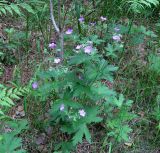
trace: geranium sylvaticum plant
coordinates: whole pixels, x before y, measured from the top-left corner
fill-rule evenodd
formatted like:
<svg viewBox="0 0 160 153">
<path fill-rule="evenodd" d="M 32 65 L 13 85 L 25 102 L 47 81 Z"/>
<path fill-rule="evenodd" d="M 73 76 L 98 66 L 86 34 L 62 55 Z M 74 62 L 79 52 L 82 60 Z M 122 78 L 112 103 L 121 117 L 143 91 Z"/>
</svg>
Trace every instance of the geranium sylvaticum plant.
<svg viewBox="0 0 160 153">
<path fill-rule="evenodd" d="M 68 37 L 74 44 L 72 49 L 68 55 L 68 52 L 63 58 L 55 57 L 54 60 L 54 69 L 39 73 L 39 77 L 42 81 L 40 86 L 36 86 L 42 94 L 39 95 L 51 98 L 51 105 L 50 114 L 51 118 L 50 123 L 55 126 L 59 125 L 62 132 L 70 135 L 67 140 L 62 141 L 56 148 L 58 150 L 62 150 L 62 152 L 68 152 L 73 149 L 75 149 L 75 147 L 78 143 L 82 143 L 84 137 L 90 144 L 92 142 L 91 135 L 89 128 L 90 124 L 97 123 L 103 123 L 103 127 L 107 129 L 106 137 L 110 138 L 110 137 L 114 138 L 119 141 L 128 141 L 128 133 L 132 131 L 126 123 L 134 117 L 129 111 L 132 101 L 126 101 L 123 96 L 115 92 L 113 87 L 114 81 L 114 73 L 118 68 L 115 66 L 108 63 L 100 53 L 97 45 L 101 45 L 105 41 L 97 35 L 87 37 L 84 36 L 79 39 L 75 39 L 76 31 L 71 28 L 67 28 L 63 33 L 64 37 Z M 120 42 L 122 37 L 120 34 L 111 36 L 111 41 Z M 90 23 L 85 23 L 85 18 L 81 15 L 78 21 L 83 24 L 87 24 L 91 27 Z M 102 24 L 107 21 L 107 17 L 101 16 L 99 20 Z M 56 43 L 49 44 L 50 49 L 56 49 Z M 117 28 L 114 30 L 119 31 L 119 29 Z M 47 87 L 47 90 L 43 90 L 44 88 Z M 60 34 L 62 32 L 56 31 Z M 61 63 L 62 59 L 64 61 Z M 125 115 L 123 118 L 123 113 Z M 67 48 L 67 44 L 65 47 Z"/>
<path fill-rule="evenodd" d="M 102 122 L 107 129 L 111 129 L 108 131 L 108 135 L 112 137 L 118 138 L 118 141 L 124 140 L 127 141 L 128 139 L 127 135 L 131 130 L 128 126 L 124 124 L 134 116 L 128 113 L 128 109 L 131 105 L 131 101 L 125 101 L 122 95 L 120 97 L 108 84 L 104 82 L 107 81 L 111 84 L 113 84 L 113 74 L 118 68 L 110 64 L 105 60 L 104 60 L 102 55 L 98 54 L 97 50 L 93 45 L 89 47 L 87 43 L 77 51 L 77 49 L 73 49 L 73 54 L 65 59 L 65 64 L 61 65 L 57 63 L 55 67 L 52 71 L 42 72 L 38 75 L 43 79 L 44 83 L 43 87 L 48 85 L 48 90 L 56 96 L 52 100 L 52 107 L 50 111 L 51 119 L 51 124 L 55 126 L 55 125 L 60 124 L 62 132 L 67 133 L 73 136 L 68 142 L 62 142 L 60 148 L 64 151 L 67 147 L 68 150 L 73 149 L 75 145 L 82 142 L 84 135 L 87 141 L 91 143 L 91 135 L 88 127 L 91 123 L 95 123 Z M 122 136 L 121 129 L 125 128 Z M 114 110 L 118 110 L 116 114 L 114 116 Z M 123 117 L 123 113 L 129 117 Z M 115 118 L 120 115 L 121 117 Z"/>
</svg>

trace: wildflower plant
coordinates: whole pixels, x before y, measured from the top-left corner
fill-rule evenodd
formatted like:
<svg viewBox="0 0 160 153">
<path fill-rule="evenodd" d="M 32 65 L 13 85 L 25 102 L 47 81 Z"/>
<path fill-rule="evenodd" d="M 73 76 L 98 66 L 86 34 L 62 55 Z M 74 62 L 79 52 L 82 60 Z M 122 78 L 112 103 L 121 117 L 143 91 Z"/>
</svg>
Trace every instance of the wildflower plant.
<svg viewBox="0 0 160 153">
<path fill-rule="evenodd" d="M 97 35 L 85 36 L 83 38 L 75 40 L 74 34 L 72 29 L 68 29 L 65 33 L 73 36 L 70 38 L 73 43 L 75 43 L 72 50 L 70 50 L 70 54 L 65 54 L 64 63 L 58 64 L 61 60 L 55 59 L 54 63 L 56 63 L 55 67 L 51 70 L 40 72 L 39 75 L 40 80 L 42 80 L 41 88 L 47 87 L 47 94 L 45 94 L 46 99 L 52 95 L 54 95 L 51 102 L 50 119 L 50 124 L 54 126 L 59 125 L 62 132 L 70 135 L 67 141 L 63 141 L 55 148 L 64 152 L 69 152 L 74 149 L 77 144 L 82 142 L 84 137 L 91 144 L 91 133 L 89 132 L 89 128 L 90 124 L 99 123 L 103 124 L 107 132 L 106 137 L 112 138 L 114 137 L 116 141 L 128 141 L 128 134 L 132 131 L 127 123 L 136 116 L 129 112 L 132 105 L 132 101 L 128 100 L 126 101 L 123 95 L 119 94 L 111 87 L 104 83 L 104 80 L 109 82 L 110 84 L 114 84 L 114 74 L 118 67 L 111 65 L 108 61 L 104 59 L 103 55 L 99 49 L 98 49 L 105 41 Z M 45 90 L 39 90 L 44 93 L 38 95 L 44 95 Z M 103 22 L 107 19 L 103 17 Z M 120 38 L 122 37 L 117 34 Z M 115 114 L 115 110 L 117 113 Z"/>
<path fill-rule="evenodd" d="M 68 136 L 67 139 L 64 139 L 56 146 L 54 151 L 71 152 L 69 151 L 74 150 L 77 144 L 82 142 L 84 138 L 90 143 L 92 143 L 92 136 L 90 132 L 90 127 L 95 125 L 99 124 L 107 131 L 104 139 L 107 138 L 107 143 L 120 142 L 126 142 L 130 139 L 128 135 L 132 130 L 129 125 L 129 123 L 135 116 L 131 111 L 132 101 L 126 100 L 122 94 L 116 92 L 114 88 L 114 77 L 115 73 L 119 68 L 109 62 L 111 58 L 117 58 L 117 53 L 121 52 L 124 48 L 123 44 L 127 30 L 120 25 L 110 24 L 108 18 L 104 16 L 98 17 L 95 21 L 83 18 L 86 15 L 79 15 L 77 18 L 78 25 L 80 26 L 81 32 L 78 26 L 77 30 L 71 23 L 63 28 L 59 29 L 55 26 L 57 33 L 60 38 L 60 34 L 64 34 L 64 43 L 56 42 L 49 44 L 49 48 L 57 50 L 60 45 L 65 44 L 65 45 L 60 47 L 64 49 L 63 58 L 57 56 L 53 57 L 54 68 L 40 72 L 37 77 L 41 82 L 37 89 L 34 93 L 38 95 L 43 102 L 49 100 L 51 105 L 50 114 L 50 125 L 59 127 L 60 131 Z M 55 21 L 53 17 L 52 21 L 54 26 L 55 25 Z M 73 27 L 71 28 L 65 28 L 67 27 Z M 63 30 L 60 33 L 59 30 Z"/>
<path fill-rule="evenodd" d="M 94 123 L 101 123 L 106 130 L 105 141 L 107 137 L 107 143 L 122 142 L 129 142 L 129 134 L 132 130 L 128 123 L 137 116 L 130 112 L 132 105 L 132 100 L 126 100 L 122 94 L 116 92 L 114 88 L 114 75 L 118 68 L 116 66 L 109 63 L 109 59 L 118 58 L 120 53 L 124 52 L 126 40 L 126 35 L 132 42 L 133 36 L 137 37 L 136 33 L 149 36 L 154 34 L 141 27 L 140 31 L 137 27 L 131 27 L 131 29 L 127 26 L 113 24 L 108 22 L 107 17 L 100 16 L 94 25 L 90 25 L 96 21 L 88 22 L 81 15 L 79 20 L 82 32 L 81 38 L 76 34 L 76 30 L 74 27 L 74 34 L 71 28 L 65 31 L 65 35 L 69 35 L 66 40 L 67 42 L 68 38 L 70 44 L 66 44 L 67 53 L 65 54 L 64 62 L 60 64 L 56 64 L 52 71 L 42 72 L 38 75 L 43 81 L 42 86 L 49 86 L 48 95 L 55 95 L 52 101 L 52 107 L 50 111 L 51 119 L 51 125 L 59 125 L 62 132 L 66 134 L 70 135 L 68 139 L 63 141 L 58 145 L 57 150 L 62 150 L 62 152 L 68 152 L 74 149 L 77 144 L 82 142 L 84 137 L 91 144 L 91 135 L 89 131 L 90 124 L 94 125 Z M 72 49 L 70 48 L 72 43 Z"/>
<path fill-rule="evenodd" d="M 26 120 L 15 120 L 6 115 L 8 111 L 15 104 L 21 102 L 20 97 L 24 97 L 24 111 L 30 119 L 32 127 L 37 124 L 32 122 L 40 122 L 44 119 L 43 126 L 37 133 L 42 132 L 43 127 L 47 126 L 52 126 L 59 131 L 64 135 L 58 138 L 59 143 L 51 140 L 52 136 L 45 130 L 48 140 L 36 148 L 49 149 L 48 152 L 57 152 L 66 153 L 74 151 L 77 145 L 85 139 L 91 144 L 98 125 L 102 129 L 104 137 L 98 138 L 102 147 L 98 152 L 114 152 L 112 149 L 112 144 L 117 143 L 124 144 L 129 147 L 132 145 L 129 135 L 132 131 L 131 126 L 133 122 L 140 124 L 139 120 L 133 120 L 136 116 L 132 112 L 132 101 L 125 98 L 124 94 L 129 93 L 128 97 L 134 95 L 136 101 L 141 102 L 144 96 L 149 104 L 152 98 L 152 93 L 157 100 L 156 108 L 152 115 L 154 121 L 148 122 L 149 111 L 147 107 L 147 122 L 155 126 L 157 130 L 151 135 L 156 135 L 157 141 L 160 128 L 160 121 L 159 98 L 155 96 L 159 88 L 160 59 L 156 53 L 150 53 L 148 59 L 143 65 L 138 65 L 139 59 L 147 59 L 146 57 L 142 57 L 130 58 L 132 48 L 137 47 L 144 42 L 146 45 L 141 54 L 147 48 L 149 43 L 158 48 L 159 44 L 155 41 L 150 43 L 146 37 L 157 37 L 152 31 L 147 31 L 145 27 L 134 25 L 134 19 L 131 21 L 123 17 L 119 18 L 120 10 L 117 17 L 121 20 L 111 22 L 115 11 L 129 8 L 128 12 L 133 12 L 134 16 L 147 8 L 152 8 L 159 5 L 158 0 L 144 0 L 140 2 L 138 0 L 124 1 L 85 1 L 86 5 L 77 0 L 75 1 L 68 1 L 67 5 L 60 0 L 56 1 L 50 0 L 51 1 L 34 0 L 26 3 L 18 1 L 15 4 L 7 1 L 0 2 L 0 14 L 22 17 L 20 22 L 25 19 L 24 24 L 17 26 L 16 29 L 11 28 L 5 30 L 6 39 L 3 35 L 0 44 L 0 60 L 6 64 L 16 62 L 18 67 L 22 61 L 27 64 L 27 69 L 32 59 L 28 53 L 38 50 L 37 55 L 40 53 L 41 57 L 35 56 L 39 60 L 34 63 L 40 62 L 42 57 L 43 62 L 36 67 L 38 71 L 43 68 L 39 74 L 34 76 L 36 80 L 31 81 L 29 85 L 30 89 L 11 87 L 5 87 L 0 84 L 0 146 L 0 153 L 11 152 L 27 152 L 23 149 L 21 135 L 22 131 L 28 128 Z M 131 68 L 133 60 L 136 60 L 134 72 Z M 5 132 L 6 125 L 11 128 L 11 132 Z M 130 69 L 131 79 L 128 78 L 127 69 Z M 50 18 L 53 28 L 49 23 L 49 5 L 50 7 Z M 53 147 L 46 148 L 50 140 Z M 123 66 L 123 68 L 116 75 L 116 71 Z M 34 105 L 33 101 L 38 102 L 42 104 Z M 111 4 L 117 8 L 107 7 Z M 120 89 L 122 85 L 126 85 L 124 89 Z M 145 118 L 143 111 L 140 115 Z M 30 110 L 28 106 L 32 107 L 34 111 Z M 102 14 L 97 15 L 97 10 Z M 36 130 L 38 129 L 40 124 L 37 125 Z M 19 32 L 23 29 L 26 32 Z M 135 91 L 128 93 L 135 88 Z M 50 31 L 54 29 L 54 34 Z M 29 92 L 28 96 L 23 96 Z M 58 7 L 58 10 L 52 10 Z M 119 80 L 116 83 L 115 78 Z M 31 104 L 27 103 L 31 100 Z M 34 106 L 38 106 L 36 110 Z M 110 16 L 105 16 L 110 13 Z M 136 52 L 137 56 L 140 53 Z M 135 110 L 136 104 L 133 108 Z M 30 48 L 33 44 L 33 48 Z M 140 78 L 139 80 L 135 76 Z"/>
</svg>

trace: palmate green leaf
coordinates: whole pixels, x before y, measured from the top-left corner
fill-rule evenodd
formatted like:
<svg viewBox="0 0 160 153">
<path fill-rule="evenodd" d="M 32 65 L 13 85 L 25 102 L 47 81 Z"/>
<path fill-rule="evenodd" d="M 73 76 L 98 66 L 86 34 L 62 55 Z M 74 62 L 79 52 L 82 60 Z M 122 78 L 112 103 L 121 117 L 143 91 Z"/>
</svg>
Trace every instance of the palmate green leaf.
<svg viewBox="0 0 160 153">
<path fill-rule="evenodd" d="M 27 129 L 27 124 L 28 124 L 26 120 L 23 120 L 19 121 L 9 121 L 4 123 L 13 129 L 13 131 L 10 131 L 12 132 L 2 134 L 1 137 L 2 137 L 0 141 L 0 153 L 25 153 L 26 151 L 20 148 L 22 148 L 22 139 L 16 136 L 18 134 L 22 131 L 22 130 Z"/>
<path fill-rule="evenodd" d="M 84 134 L 86 139 L 90 144 L 91 142 L 91 135 L 89 131 L 89 130 L 85 124 L 84 130 Z"/>
<path fill-rule="evenodd" d="M 123 95 L 121 93 L 119 96 L 119 99 L 115 98 L 113 102 L 114 104 L 120 108 L 123 104 L 124 100 L 125 100 Z"/>
<path fill-rule="evenodd" d="M 110 72 L 114 72 L 118 70 L 118 67 L 111 65 L 107 65 L 109 66 L 106 66 L 104 71 L 107 72 L 107 71 Z"/>
<path fill-rule="evenodd" d="M 15 136 L 10 133 L 9 133 L 7 134 L 2 135 L 2 141 L 0 141 L 0 153 L 25 153 L 26 151 L 22 149 L 17 150 L 19 149 L 17 148 L 21 148 L 22 144 L 21 145 L 22 140 L 21 138 L 13 137 Z"/>
<path fill-rule="evenodd" d="M 91 136 L 89 131 L 86 125 L 85 124 L 81 125 L 81 126 L 78 130 L 74 136 L 72 140 L 73 140 L 73 145 L 75 145 L 79 143 L 82 143 L 83 136 L 85 136 L 86 140 L 90 143 L 91 143 Z"/>
<path fill-rule="evenodd" d="M 47 79 L 54 78 L 59 79 L 57 78 L 64 76 L 62 75 L 66 75 L 66 73 L 68 70 L 68 68 L 66 67 L 62 67 L 59 69 L 60 68 L 55 68 L 51 71 L 47 71 L 43 72 L 43 71 L 38 73 L 38 76 L 42 79 Z"/>
<path fill-rule="evenodd" d="M 70 142 L 63 142 L 57 145 L 58 147 L 55 148 L 57 149 L 55 150 L 59 150 L 57 148 L 60 148 L 60 146 L 62 151 L 58 153 L 70 153 L 70 152 L 73 148 L 73 144 Z"/>
<path fill-rule="evenodd" d="M 34 94 L 35 94 L 35 96 L 43 97 L 44 99 L 48 98 L 46 97 L 49 96 L 51 92 L 55 89 L 56 89 L 56 83 L 46 83 L 40 87 L 39 88 Z"/>
<path fill-rule="evenodd" d="M 120 111 L 117 116 L 120 120 L 121 118 L 121 124 L 123 122 L 124 123 L 131 120 L 138 117 L 136 116 L 138 115 L 136 115 L 132 113 L 131 113 L 127 110 L 128 108 L 127 109 L 124 105 L 120 110 Z"/>
<path fill-rule="evenodd" d="M 100 83 L 99 84 L 95 84 L 93 85 L 91 90 L 92 90 L 93 93 L 96 93 L 94 94 L 103 98 L 106 98 L 111 96 L 115 96 L 117 94 L 112 90 L 110 89 L 106 86 Z"/>
<path fill-rule="evenodd" d="M 85 78 L 86 76 L 87 80 L 94 81 L 104 79 L 111 81 L 113 80 L 112 76 L 113 72 L 117 71 L 118 67 L 112 66 L 114 65 L 110 65 L 103 59 L 100 60 L 102 61 L 90 62 L 90 63 L 88 62 L 86 66 L 85 64 Z"/>
<path fill-rule="evenodd" d="M 98 110 L 98 106 L 96 107 L 81 107 L 79 108 L 84 108 L 85 112 L 86 112 L 86 116 L 82 118 L 80 118 L 75 121 L 71 123 L 72 122 L 67 122 L 64 124 L 63 125 L 61 129 L 63 132 L 67 132 L 68 134 L 72 134 L 76 132 L 77 131 L 82 128 L 82 125 L 86 125 L 92 123 L 97 123 L 102 121 L 102 118 L 98 116 L 100 113 L 99 108 Z M 85 131 L 86 133 L 87 136 L 87 131 Z"/>
<path fill-rule="evenodd" d="M 127 125 L 123 125 L 125 126 L 120 126 L 117 132 L 118 133 L 118 137 L 117 138 L 118 142 L 121 142 L 122 140 L 127 141 L 129 140 L 128 134 L 133 131 L 132 130 L 128 125 Z"/>
<path fill-rule="evenodd" d="M 129 139 L 129 138 L 128 134 L 133 131 L 132 130 L 128 125 L 125 125 L 121 126 L 121 125 L 115 129 L 113 129 L 110 133 L 109 131 L 107 135 L 113 137 L 119 142 L 124 141 L 128 141 Z"/>
<path fill-rule="evenodd" d="M 71 107 L 76 109 L 81 108 L 82 108 L 82 104 L 81 104 L 77 102 L 72 101 L 72 100 L 59 99 L 55 101 L 54 100 L 52 107 L 52 111 L 54 112 L 59 111 L 60 105 L 63 104 L 68 107 Z"/>
<path fill-rule="evenodd" d="M 101 77 L 99 78 L 107 80 L 112 82 L 113 80 L 113 73 L 118 70 L 118 67 L 116 67 L 112 65 L 105 65 L 103 69 L 101 71 Z"/>
<path fill-rule="evenodd" d="M 87 79 L 92 81 L 93 79 L 93 82 L 96 78 L 97 77 L 99 76 L 99 72 L 97 68 L 89 67 L 86 69 L 85 75 Z"/>
<path fill-rule="evenodd" d="M 100 64 L 97 62 L 93 63 L 92 63 L 85 65 L 85 76 L 88 81 L 95 81 L 95 79 L 98 79 L 98 75 L 99 77 L 102 71 L 102 69 L 101 64 Z"/>
<path fill-rule="evenodd" d="M 73 64 L 77 65 L 91 60 L 92 58 L 92 56 L 84 54 L 78 54 L 72 57 L 71 58 L 69 62 L 69 65 L 75 65 Z"/>
<path fill-rule="evenodd" d="M 91 34 L 90 39 L 93 43 L 98 45 L 106 41 L 104 41 L 104 40 L 99 38 L 98 35 L 92 35 Z"/>
<path fill-rule="evenodd" d="M 82 143 L 82 139 L 84 134 L 84 126 L 81 126 L 83 127 L 79 129 L 76 133 L 73 138 L 73 144 L 74 146 L 78 144 L 78 143 Z"/>
<path fill-rule="evenodd" d="M 108 45 L 105 49 L 106 50 L 106 54 L 107 56 L 111 56 L 112 58 L 116 58 L 118 56 L 115 54 L 115 50 L 113 46 L 114 45 L 109 44 Z"/>
<path fill-rule="evenodd" d="M 111 131 L 107 134 L 110 136 L 115 137 L 116 140 L 120 142 L 121 141 L 128 141 L 129 136 L 127 135 L 133 130 L 128 126 L 128 122 L 133 119 L 137 117 L 135 114 L 129 112 L 128 110 L 129 108 L 128 109 L 128 104 L 126 103 L 124 103 L 123 106 L 122 105 L 120 109 L 119 107 L 119 111 L 112 116 L 113 117 L 107 119 L 107 126 L 110 130 Z M 120 98 L 119 98 L 122 104 L 122 101 L 124 101 L 124 99 L 122 95 L 120 95 Z"/>
<path fill-rule="evenodd" d="M 89 86 L 85 86 L 77 84 L 78 85 L 74 86 L 73 96 L 76 97 L 81 97 L 85 95 L 89 96 L 89 97 L 93 96 L 91 90 Z"/>
<path fill-rule="evenodd" d="M 97 123 L 102 121 L 102 118 L 98 116 L 101 112 L 100 111 L 98 106 L 94 106 L 96 107 L 89 107 L 85 108 L 85 110 L 87 113 L 84 119 L 83 119 L 85 123 L 89 124 L 92 123 Z"/>
</svg>

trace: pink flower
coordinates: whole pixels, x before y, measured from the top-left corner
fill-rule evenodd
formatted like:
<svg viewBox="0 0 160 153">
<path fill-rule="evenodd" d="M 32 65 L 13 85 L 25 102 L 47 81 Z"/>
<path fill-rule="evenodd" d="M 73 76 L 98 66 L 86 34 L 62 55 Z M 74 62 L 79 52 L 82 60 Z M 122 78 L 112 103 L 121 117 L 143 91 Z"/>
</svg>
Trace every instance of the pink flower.
<svg viewBox="0 0 160 153">
<path fill-rule="evenodd" d="M 87 116 L 86 115 L 86 112 L 82 109 L 78 111 L 79 115 L 83 117 Z"/>
<path fill-rule="evenodd" d="M 120 35 L 115 35 L 111 38 L 114 38 L 112 39 L 118 42 L 122 40 L 121 39 L 122 35 L 118 34 Z"/>
<path fill-rule="evenodd" d="M 101 21 L 106 21 L 107 19 L 108 18 L 102 16 L 100 17 Z"/>
<path fill-rule="evenodd" d="M 68 35 L 72 34 L 73 30 L 74 29 L 69 28 L 65 33 Z"/>
<path fill-rule="evenodd" d="M 55 58 L 54 61 L 55 65 L 56 64 L 60 63 L 61 59 L 59 58 Z"/>
<path fill-rule="evenodd" d="M 54 43 L 50 43 L 49 45 L 49 48 L 52 49 L 56 48 L 56 43 L 52 42 Z"/>
<path fill-rule="evenodd" d="M 77 45 L 75 49 L 78 50 L 82 48 L 82 45 Z"/>
<path fill-rule="evenodd" d="M 35 89 L 39 88 L 38 87 L 38 82 L 33 82 L 32 84 L 32 88 Z"/>
<path fill-rule="evenodd" d="M 64 104 L 61 104 L 60 107 L 60 111 L 64 111 L 65 107 Z"/>
<path fill-rule="evenodd" d="M 84 17 L 82 16 L 78 19 L 79 21 L 80 22 L 84 22 Z"/>
<path fill-rule="evenodd" d="M 93 47 L 91 46 L 87 46 L 84 48 L 84 52 L 88 54 L 89 54 L 93 51 Z"/>
</svg>

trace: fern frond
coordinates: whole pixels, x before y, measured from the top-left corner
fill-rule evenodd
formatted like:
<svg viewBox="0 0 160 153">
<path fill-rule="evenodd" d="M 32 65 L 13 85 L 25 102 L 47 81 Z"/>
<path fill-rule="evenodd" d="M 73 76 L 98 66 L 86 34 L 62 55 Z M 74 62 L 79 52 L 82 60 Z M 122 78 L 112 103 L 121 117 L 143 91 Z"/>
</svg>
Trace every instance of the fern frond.
<svg viewBox="0 0 160 153">
<path fill-rule="evenodd" d="M 127 6 L 125 5 L 129 5 L 129 11 L 133 11 L 135 13 L 142 13 L 140 12 L 146 8 L 151 8 L 152 6 L 156 6 L 155 7 L 159 5 L 159 0 L 128 0 L 130 1 L 126 0 L 123 0 L 122 4 L 123 2 L 123 5 Z"/>
<path fill-rule="evenodd" d="M 8 88 L 2 85 L 0 85 L 0 91 L 1 89 L 0 96 L 0 115 L 4 115 L 4 111 L 3 113 L 2 108 L 9 108 L 14 105 L 14 104 L 13 100 L 16 99 L 16 100 L 20 99 L 20 96 L 22 96 L 30 91 L 26 88 L 21 88 L 23 87 L 19 88 L 12 88 L 8 89 Z"/>
<path fill-rule="evenodd" d="M 18 15 L 18 16 L 22 16 L 23 14 L 23 10 L 27 11 L 28 12 L 34 14 L 34 10 L 32 8 L 32 6 L 31 6 L 25 2 L 21 3 L 13 4 L 15 3 L 7 4 L 7 1 L 0 1 L 0 15 L 8 15 L 9 12 L 12 17 L 14 13 Z"/>
</svg>

